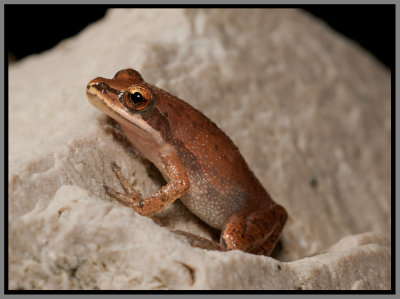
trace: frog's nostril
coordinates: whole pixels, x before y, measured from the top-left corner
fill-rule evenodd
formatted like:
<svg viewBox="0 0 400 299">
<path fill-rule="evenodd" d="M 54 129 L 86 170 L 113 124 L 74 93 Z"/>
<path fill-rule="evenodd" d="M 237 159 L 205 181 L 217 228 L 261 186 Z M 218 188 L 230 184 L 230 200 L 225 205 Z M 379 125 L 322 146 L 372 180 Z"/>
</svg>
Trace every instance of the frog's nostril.
<svg viewBox="0 0 400 299">
<path fill-rule="evenodd" d="M 89 89 L 90 89 L 90 84 L 88 84 L 86 88 Z"/>
</svg>

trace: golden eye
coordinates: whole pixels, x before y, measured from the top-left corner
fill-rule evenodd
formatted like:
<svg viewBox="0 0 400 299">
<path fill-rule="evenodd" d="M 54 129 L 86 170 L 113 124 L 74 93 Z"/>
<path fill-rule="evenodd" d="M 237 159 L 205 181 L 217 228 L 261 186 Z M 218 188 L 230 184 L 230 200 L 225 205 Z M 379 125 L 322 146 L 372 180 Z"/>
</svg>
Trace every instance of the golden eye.
<svg viewBox="0 0 400 299">
<path fill-rule="evenodd" d="M 133 85 L 135 86 L 132 86 L 126 91 L 125 96 L 125 102 L 126 106 L 133 110 L 138 111 L 142 111 L 146 109 L 149 105 L 152 99 L 152 95 L 150 91 L 146 88 L 142 86 L 138 85 Z"/>
</svg>

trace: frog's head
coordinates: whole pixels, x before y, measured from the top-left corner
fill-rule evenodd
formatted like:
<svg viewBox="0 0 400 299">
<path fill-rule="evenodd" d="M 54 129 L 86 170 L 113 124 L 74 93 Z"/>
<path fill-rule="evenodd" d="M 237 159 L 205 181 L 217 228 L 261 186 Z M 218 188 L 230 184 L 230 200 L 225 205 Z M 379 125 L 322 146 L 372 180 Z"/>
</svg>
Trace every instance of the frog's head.
<svg viewBox="0 0 400 299">
<path fill-rule="evenodd" d="M 141 115 L 144 112 L 150 110 L 154 102 L 154 96 L 150 86 L 146 83 L 138 72 L 132 69 L 127 69 L 117 72 L 113 79 L 109 79 L 98 77 L 90 81 L 86 88 L 86 92 L 90 102 L 97 108 L 120 123 L 121 124 L 131 125 L 135 124 L 140 127 L 144 125 Z"/>
</svg>

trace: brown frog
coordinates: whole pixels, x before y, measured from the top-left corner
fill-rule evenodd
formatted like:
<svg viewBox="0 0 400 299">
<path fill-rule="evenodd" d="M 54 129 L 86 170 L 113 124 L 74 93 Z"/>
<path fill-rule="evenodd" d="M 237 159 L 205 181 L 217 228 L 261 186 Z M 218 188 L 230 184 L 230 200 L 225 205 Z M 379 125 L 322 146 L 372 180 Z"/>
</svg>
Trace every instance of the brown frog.
<svg viewBox="0 0 400 299">
<path fill-rule="evenodd" d="M 179 198 L 190 211 L 212 227 L 221 230 L 219 245 L 195 235 L 178 231 L 189 239 L 194 246 L 211 249 L 232 250 L 236 249 L 256 254 L 270 255 L 278 240 L 287 218 L 287 213 L 283 207 L 275 203 L 249 168 L 239 151 L 227 135 L 223 132 L 210 120 L 199 111 L 175 96 L 144 81 L 141 75 L 133 69 L 126 69 L 118 72 L 113 79 L 95 78 L 87 86 L 87 96 L 93 105 L 118 122 L 130 142 L 159 169 L 168 183 L 160 189 L 144 199 L 137 193 L 124 177 L 116 163 L 111 165 L 126 193 L 117 192 L 107 186 L 103 186 L 108 195 L 129 206 L 142 215 L 150 217 L 163 209 Z"/>
</svg>

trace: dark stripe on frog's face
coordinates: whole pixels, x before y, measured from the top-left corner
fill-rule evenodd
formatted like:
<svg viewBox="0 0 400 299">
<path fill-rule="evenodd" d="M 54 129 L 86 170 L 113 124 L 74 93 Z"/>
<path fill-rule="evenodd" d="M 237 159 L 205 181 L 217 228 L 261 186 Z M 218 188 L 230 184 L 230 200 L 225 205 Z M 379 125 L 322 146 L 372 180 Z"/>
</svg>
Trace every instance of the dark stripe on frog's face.
<svg viewBox="0 0 400 299">
<path fill-rule="evenodd" d="M 100 83 L 95 83 L 91 85 L 94 88 L 98 90 L 102 93 L 105 94 L 109 92 L 110 92 L 118 96 L 122 93 L 123 93 L 122 91 L 115 89 L 111 87 L 107 84 L 103 82 L 98 82 Z M 87 89 L 91 88 L 90 87 L 88 84 Z"/>
</svg>

